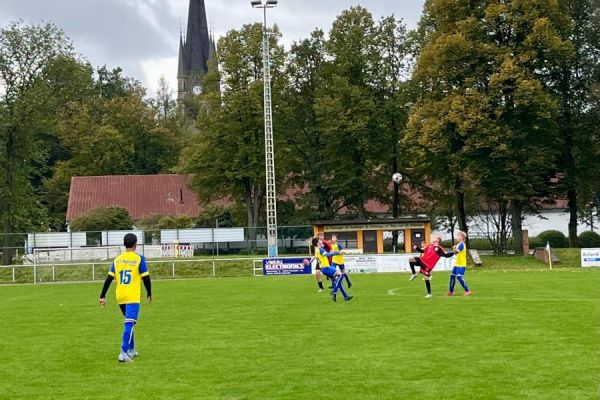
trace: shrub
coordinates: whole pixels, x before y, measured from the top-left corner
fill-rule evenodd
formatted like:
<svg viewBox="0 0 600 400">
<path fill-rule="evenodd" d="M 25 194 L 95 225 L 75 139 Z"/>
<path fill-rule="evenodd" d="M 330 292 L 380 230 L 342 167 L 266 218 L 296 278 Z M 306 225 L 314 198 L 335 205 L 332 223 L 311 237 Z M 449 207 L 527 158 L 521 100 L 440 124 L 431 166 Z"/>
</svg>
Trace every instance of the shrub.
<svg viewBox="0 0 600 400">
<path fill-rule="evenodd" d="M 538 238 L 541 242 L 544 247 L 548 241 L 550 243 L 551 247 L 556 248 L 568 248 L 569 244 L 568 240 L 562 232 L 554 230 L 550 230 L 542 232 L 538 235 Z"/>
<path fill-rule="evenodd" d="M 137 222 L 136 225 L 143 229 L 148 230 L 173 229 L 185 229 L 192 228 L 194 224 L 193 219 L 185 215 L 176 214 L 176 215 L 156 215 L 151 215 Z"/>
<path fill-rule="evenodd" d="M 579 244 L 582 248 L 596 248 L 600 247 L 600 234 L 597 233 L 592 231 L 588 231 L 581 233 L 578 238 Z"/>
<path fill-rule="evenodd" d="M 92 210 L 86 214 L 73 220 L 70 225 L 71 231 L 94 231 L 117 230 L 131 230 L 133 227 L 133 223 L 126 209 L 119 207 L 101 207 Z"/>
<path fill-rule="evenodd" d="M 531 249 L 533 249 L 539 247 L 544 247 L 546 243 L 542 241 L 539 237 L 540 236 L 529 237 L 529 244 Z"/>
</svg>

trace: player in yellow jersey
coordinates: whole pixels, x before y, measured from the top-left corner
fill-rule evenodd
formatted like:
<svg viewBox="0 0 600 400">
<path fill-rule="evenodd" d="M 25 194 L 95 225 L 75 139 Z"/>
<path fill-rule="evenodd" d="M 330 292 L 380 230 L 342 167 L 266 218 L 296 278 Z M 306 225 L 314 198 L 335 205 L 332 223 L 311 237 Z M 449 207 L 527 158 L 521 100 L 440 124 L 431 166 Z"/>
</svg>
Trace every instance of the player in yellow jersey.
<svg viewBox="0 0 600 400">
<path fill-rule="evenodd" d="M 345 258 L 343 254 L 341 254 L 336 256 L 332 257 L 332 266 L 339 268 L 342 278 L 346 280 L 349 289 L 353 286 L 348 275 L 345 270 Z M 334 252 L 340 252 L 345 249 L 337 240 L 337 235 L 332 235 L 331 240 L 331 250 Z"/>
<path fill-rule="evenodd" d="M 99 301 L 103 308 L 106 304 L 106 294 L 113 280 L 116 279 L 116 295 L 117 301 L 122 312 L 125 317 L 121 351 L 118 358 L 118 362 L 132 362 L 134 357 L 139 354 L 135 352 L 134 341 L 134 334 L 133 330 L 134 326 L 137 322 L 140 309 L 141 287 L 141 282 L 143 281 L 147 294 L 147 302 L 152 303 L 152 297 L 151 282 L 145 258 L 135 252 L 137 243 L 137 236 L 131 233 L 124 236 L 124 245 L 127 251 L 114 259 L 102 289 Z"/>
<path fill-rule="evenodd" d="M 456 257 L 455 266 L 454 266 L 450 277 L 449 290 L 448 295 L 453 297 L 456 280 L 458 280 L 465 291 L 464 295 L 470 297 L 471 293 L 464 279 L 467 263 L 467 248 L 465 242 L 467 236 L 465 232 L 461 231 L 457 231 L 456 235 L 458 242 L 458 244 L 454 246 L 454 253 Z"/>
</svg>

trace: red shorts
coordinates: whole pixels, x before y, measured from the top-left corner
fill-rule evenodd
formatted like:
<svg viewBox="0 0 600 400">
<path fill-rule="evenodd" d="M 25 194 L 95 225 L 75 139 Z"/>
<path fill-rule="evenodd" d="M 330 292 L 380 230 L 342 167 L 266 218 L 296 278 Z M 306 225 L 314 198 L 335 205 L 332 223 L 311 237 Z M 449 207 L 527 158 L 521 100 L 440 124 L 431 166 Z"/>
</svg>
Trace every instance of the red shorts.
<svg viewBox="0 0 600 400">
<path fill-rule="evenodd" d="M 429 267 L 425 266 L 420 257 L 416 257 L 415 260 L 418 266 L 419 264 L 420 268 L 420 273 L 424 275 L 425 277 L 429 277 L 431 276 L 432 268 L 430 269 Z"/>
</svg>

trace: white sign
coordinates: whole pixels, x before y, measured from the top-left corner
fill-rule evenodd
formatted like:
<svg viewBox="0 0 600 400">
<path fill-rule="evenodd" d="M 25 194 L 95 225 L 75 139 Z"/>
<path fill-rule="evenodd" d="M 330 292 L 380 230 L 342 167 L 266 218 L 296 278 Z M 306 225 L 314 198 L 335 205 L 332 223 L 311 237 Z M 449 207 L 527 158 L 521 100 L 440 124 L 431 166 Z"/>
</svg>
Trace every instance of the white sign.
<svg viewBox="0 0 600 400">
<path fill-rule="evenodd" d="M 581 249 L 581 267 L 600 267 L 600 248 L 594 248 L 590 249 Z"/>
</svg>

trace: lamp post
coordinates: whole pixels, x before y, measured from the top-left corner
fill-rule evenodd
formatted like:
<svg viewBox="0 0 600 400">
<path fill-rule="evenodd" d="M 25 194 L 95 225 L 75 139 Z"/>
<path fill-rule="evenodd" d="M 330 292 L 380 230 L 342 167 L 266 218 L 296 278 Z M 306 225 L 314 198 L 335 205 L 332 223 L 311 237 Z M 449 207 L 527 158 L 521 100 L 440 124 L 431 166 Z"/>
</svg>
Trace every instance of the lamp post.
<svg viewBox="0 0 600 400">
<path fill-rule="evenodd" d="M 266 13 L 268 8 L 274 8 L 278 2 L 277 0 L 252 0 L 251 4 L 253 8 L 259 8 L 263 9 L 263 69 L 264 93 L 264 113 L 265 135 L 266 182 L 266 198 L 268 249 L 268 257 L 277 257 L 278 253 L 277 224 L 276 189 L 274 161 L 274 148 L 272 118 L 271 84 L 270 67 L 269 37 L 268 37 Z"/>
</svg>

